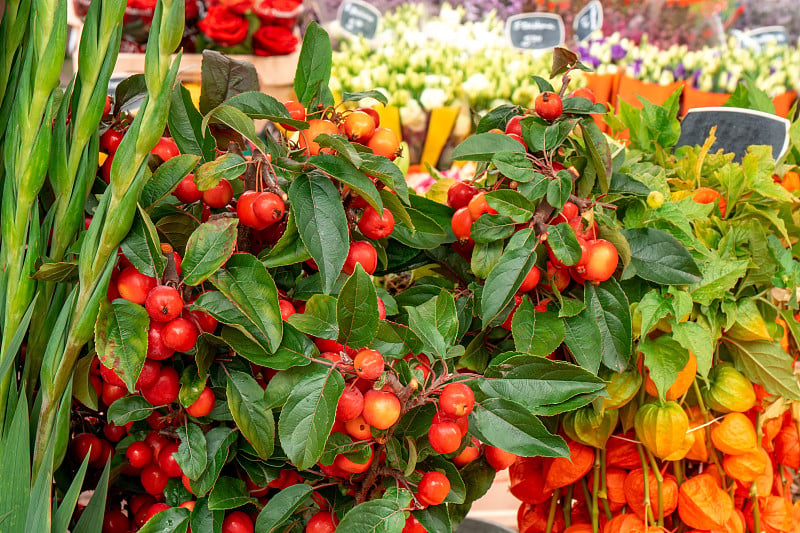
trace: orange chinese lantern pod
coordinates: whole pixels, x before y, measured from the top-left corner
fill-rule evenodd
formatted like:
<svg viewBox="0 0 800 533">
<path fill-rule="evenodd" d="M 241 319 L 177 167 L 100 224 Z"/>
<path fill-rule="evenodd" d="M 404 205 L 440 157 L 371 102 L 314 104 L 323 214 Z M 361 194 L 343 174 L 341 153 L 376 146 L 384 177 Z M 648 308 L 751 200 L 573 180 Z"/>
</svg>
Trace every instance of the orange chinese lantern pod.
<svg viewBox="0 0 800 533">
<path fill-rule="evenodd" d="M 697 361 L 695 356 L 690 350 L 689 353 L 688 361 L 682 370 L 678 372 L 675 382 L 669 387 L 665 394 L 666 400 L 676 400 L 685 394 L 694 381 L 695 376 L 697 372 Z M 646 392 L 652 396 L 658 397 L 657 389 L 655 384 L 649 376 L 649 372 L 647 372 L 646 385 Z"/>
<path fill-rule="evenodd" d="M 728 476 L 738 481 L 746 483 L 751 483 L 764 474 L 771 459 L 764 450 L 759 448 L 756 451 L 738 455 L 726 455 L 723 460 L 723 469 Z M 771 488 L 772 482 L 771 473 L 768 481 Z"/>
<path fill-rule="evenodd" d="M 775 457 L 778 463 L 789 467 L 795 470 L 800 469 L 800 439 L 798 439 L 798 429 L 793 420 L 788 424 L 784 424 L 776 436 L 773 442 L 775 453 Z"/>
<path fill-rule="evenodd" d="M 713 366 L 708 376 L 709 386 L 703 389 L 702 394 L 707 406 L 719 413 L 727 413 L 732 411 L 741 412 L 747 411 L 753 407 L 756 401 L 756 396 L 751 382 L 730 363 L 720 363 Z"/>
<path fill-rule="evenodd" d="M 651 453 L 660 459 L 665 458 L 682 449 L 689 426 L 688 416 L 678 403 L 672 401 L 662 403 L 656 402 L 645 404 L 639 407 L 634 420 L 634 426 L 637 438 Z"/>
<path fill-rule="evenodd" d="M 644 527 L 644 523 L 642 519 L 633 514 L 623 514 L 615 517 L 608 521 L 603 529 L 603 533 L 631 533 L 635 527 L 640 529 Z"/>
<path fill-rule="evenodd" d="M 774 440 L 781 429 L 783 424 L 782 416 L 761 421 L 762 423 L 762 433 L 761 446 L 768 452 L 774 452 Z M 800 462 L 800 457 L 798 459 Z"/>
<path fill-rule="evenodd" d="M 549 512 L 549 503 L 532 506 L 523 503 L 520 508 L 517 514 L 518 527 L 521 533 L 541 533 L 546 531 Z M 555 519 L 551 529 L 551 533 L 564 533 L 565 525 L 564 519 L 562 513 L 556 513 Z"/>
<path fill-rule="evenodd" d="M 595 454 L 593 449 L 573 441 L 569 441 L 568 445 L 570 452 L 570 458 L 561 457 L 553 459 L 548 468 L 545 478 L 544 491 L 548 491 L 569 485 L 579 480 L 589 472 L 594 464 Z"/>
<path fill-rule="evenodd" d="M 757 405 L 762 404 L 763 399 L 773 396 L 765 390 L 762 386 L 756 383 L 753 383 L 753 388 L 756 395 L 756 399 Z"/>
<path fill-rule="evenodd" d="M 591 524 L 583 523 L 578 524 L 574 524 L 568 527 L 563 533 L 593 533 L 593 529 Z"/>
<path fill-rule="evenodd" d="M 726 454 L 733 455 L 743 454 L 754 451 L 757 445 L 757 439 L 754 427 L 752 423 L 744 414 L 733 412 L 726 415 L 721 422 L 711 430 L 711 439 L 713 444 L 717 449 Z"/>
<path fill-rule="evenodd" d="M 607 467 L 606 472 L 606 495 L 610 511 L 615 512 L 625 506 L 626 502 L 624 490 L 624 483 L 627 476 L 628 472 L 620 468 L 612 467 Z M 594 474 L 592 471 L 587 478 L 587 487 L 591 493 L 594 485 Z M 575 490 L 573 497 L 579 499 L 583 498 L 583 490 Z"/>
<path fill-rule="evenodd" d="M 723 527 L 729 519 L 734 510 L 733 502 L 728 494 L 721 489 L 716 479 L 707 474 L 700 474 L 685 481 L 679 489 L 678 506 L 678 512 L 681 519 L 685 524 L 697 529 L 706 530 Z"/>
<path fill-rule="evenodd" d="M 667 529 L 657 526 L 643 526 L 641 527 L 635 527 L 630 530 L 630 533 L 670 533 Z"/>
<path fill-rule="evenodd" d="M 694 420 L 689 423 L 690 428 L 687 435 L 693 435 L 693 438 L 691 446 L 685 455 L 684 458 L 694 461 L 703 462 L 708 462 L 709 456 L 706 441 L 706 428 L 699 428 L 705 423 L 700 420 Z"/>
<path fill-rule="evenodd" d="M 692 199 L 696 202 L 702 204 L 709 204 L 713 203 L 719 198 L 719 207 L 721 215 L 724 219 L 725 216 L 727 203 L 725 198 L 717 191 L 708 187 L 699 187 L 694 191 Z"/>
<path fill-rule="evenodd" d="M 591 518 L 590 513 L 588 507 L 585 502 L 575 502 L 572 506 L 570 513 L 570 517 L 571 523 L 580 523 L 591 522 Z M 581 493 L 582 495 L 582 490 L 573 492 L 577 493 Z M 601 514 L 601 521 L 604 517 L 604 514 Z"/>
<path fill-rule="evenodd" d="M 639 467 L 641 463 L 636 444 L 636 438 L 634 432 L 628 432 L 621 435 L 612 435 L 606 445 L 606 465 L 630 470 Z"/>
<path fill-rule="evenodd" d="M 543 491 L 544 483 L 545 459 L 540 457 L 532 458 L 524 457 L 520 457 L 509 467 L 510 489 L 511 493 L 517 498 L 525 503 L 532 505 L 536 505 L 549 500 L 553 491 Z"/>
<path fill-rule="evenodd" d="M 779 325 L 782 329 L 782 336 L 780 342 L 781 347 L 785 352 L 789 353 L 789 333 L 786 321 L 779 317 L 775 318 L 775 323 Z"/>
<path fill-rule="evenodd" d="M 641 468 L 631 471 L 627 476 L 623 486 L 627 504 L 634 513 L 642 520 L 646 518 L 644 501 L 645 495 L 644 473 Z M 664 476 L 661 494 L 664 517 L 674 512 L 678 504 L 678 486 L 673 476 Z M 658 485 L 656 477 L 652 472 L 648 472 L 648 484 L 651 507 L 657 512 L 658 506 Z"/>
<path fill-rule="evenodd" d="M 704 438 L 704 435 L 698 435 L 698 431 L 693 432 L 687 431 L 684 437 L 684 442 L 680 449 L 664 458 L 666 461 L 677 461 L 685 458 L 690 450 L 693 448 L 695 440 L 698 438 Z"/>
<path fill-rule="evenodd" d="M 710 533 L 745 533 L 745 520 L 742 511 L 738 509 L 734 509 L 734 511 L 722 528 L 713 529 L 708 532 Z"/>
<path fill-rule="evenodd" d="M 770 533 L 788 532 L 792 530 L 793 507 L 791 501 L 779 496 L 770 495 L 765 498 L 759 499 L 760 513 L 760 525 L 763 532 Z M 753 503 L 751 500 L 743 511 L 748 529 L 754 532 Z"/>
</svg>

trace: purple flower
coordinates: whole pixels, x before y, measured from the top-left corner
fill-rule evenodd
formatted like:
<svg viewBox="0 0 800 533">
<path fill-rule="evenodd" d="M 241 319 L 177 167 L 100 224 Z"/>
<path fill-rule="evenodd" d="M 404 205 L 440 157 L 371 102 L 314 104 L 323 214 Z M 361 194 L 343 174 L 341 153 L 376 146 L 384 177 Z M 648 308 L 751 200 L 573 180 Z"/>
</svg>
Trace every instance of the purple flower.
<svg viewBox="0 0 800 533">
<path fill-rule="evenodd" d="M 633 71 L 634 77 L 638 77 L 641 71 L 641 68 L 643 61 L 642 59 L 638 59 L 634 61 L 633 66 Z"/>
<path fill-rule="evenodd" d="M 627 53 L 624 47 L 618 44 L 614 44 L 611 49 L 611 57 L 613 61 L 618 61 L 626 57 Z"/>
<path fill-rule="evenodd" d="M 699 86 L 699 79 L 702 73 L 702 69 L 697 69 L 694 73 L 692 77 L 692 86 L 696 88 Z"/>
<path fill-rule="evenodd" d="M 686 75 L 686 71 L 685 68 L 682 63 L 679 63 L 675 69 L 674 70 L 674 75 L 676 79 L 684 79 Z"/>
</svg>

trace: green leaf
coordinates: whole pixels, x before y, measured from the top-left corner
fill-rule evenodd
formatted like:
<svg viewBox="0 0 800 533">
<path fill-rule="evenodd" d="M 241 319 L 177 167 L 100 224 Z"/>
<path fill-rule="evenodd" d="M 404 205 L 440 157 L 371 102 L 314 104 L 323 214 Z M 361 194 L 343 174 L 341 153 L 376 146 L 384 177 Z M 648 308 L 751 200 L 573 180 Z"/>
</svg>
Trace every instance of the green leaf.
<svg viewBox="0 0 800 533">
<path fill-rule="evenodd" d="M 521 183 L 517 190 L 529 200 L 532 201 L 536 201 L 542 198 L 546 195 L 550 180 L 544 175 L 535 171 L 534 176 L 529 182 Z"/>
<path fill-rule="evenodd" d="M 342 97 L 342 101 L 359 101 L 366 98 L 372 98 L 385 105 L 388 105 L 388 100 L 386 96 L 383 92 L 376 90 L 367 90 L 369 91 L 353 92 L 343 92 Z"/>
<path fill-rule="evenodd" d="M 410 208 L 406 210 L 412 222 L 411 227 L 402 219 L 395 219 L 396 225 L 390 237 L 409 247 L 419 249 L 433 249 L 438 247 L 445 241 L 447 234 L 446 230 L 431 217 L 419 210 Z"/>
<path fill-rule="evenodd" d="M 378 312 L 377 293 L 370 277 L 359 263 L 356 268 L 352 274 L 345 283 L 340 292 L 336 306 L 336 316 L 339 329 L 338 342 L 356 348 L 367 347 L 377 334 L 378 324 Z"/>
<path fill-rule="evenodd" d="M 511 236 L 514 232 L 516 228 L 516 223 L 509 216 L 484 214 L 472 223 L 470 230 L 470 237 L 477 243 L 485 244 L 503 240 Z"/>
<path fill-rule="evenodd" d="M 578 364 L 590 372 L 597 373 L 602 359 L 602 350 L 603 346 L 599 327 L 590 310 L 584 308 L 579 314 L 565 318 L 565 344 Z"/>
<path fill-rule="evenodd" d="M 426 531 L 453 531 L 447 505 L 438 505 L 436 506 L 428 506 L 424 509 L 412 512 L 412 514 L 422 526 L 426 528 Z"/>
<path fill-rule="evenodd" d="M 313 491 L 311 486 L 304 484 L 296 484 L 285 488 L 270 498 L 259 514 L 255 526 L 255 533 L 275 533 L 294 513 L 308 498 Z"/>
<path fill-rule="evenodd" d="M 294 92 L 301 103 L 308 109 L 312 109 L 312 103 L 323 95 L 329 84 L 332 60 L 332 46 L 328 35 L 316 22 L 312 22 L 306 29 L 294 80 Z"/>
<path fill-rule="evenodd" d="M 672 326 L 672 336 L 676 340 L 686 349 L 694 353 L 697 361 L 697 371 L 702 377 L 707 377 L 713 363 L 714 340 L 710 331 L 698 322 L 691 322 L 687 321 L 677 323 Z"/>
<path fill-rule="evenodd" d="M 333 426 L 338 401 L 344 388 L 344 381 L 340 372 L 333 367 L 323 367 L 320 372 L 318 366 L 307 367 L 312 372 L 295 385 L 281 410 L 278 427 L 281 446 L 291 462 L 301 470 L 307 469 L 316 463 L 322 454 L 327 439 Z"/>
<path fill-rule="evenodd" d="M 525 110 L 520 106 L 508 104 L 503 104 L 489 111 L 483 116 L 478 124 L 476 134 L 485 133 L 492 129 L 499 129 L 504 130 L 507 124 L 510 119 L 523 113 Z"/>
<path fill-rule="evenodd" d="M 280 345 L 283 333 L 283 326 L 278 299 L 277 287 L 263 264 L 250 254 L 237 254 L 229 259 L 225 268 L 217 271 L 210 278 L 212 283 L 236 308 L 248 321 L 244 329 L 255 338 L 267 340 L 267 349 L 274 351 Z"/>
<path fill-rule="evenodd" d="M 665 395 L 668 389 L 675 381 L 679 372 L 685 367 L 689 360 L 688 351 L 670 336 L 661 336 L 654 340 L 645 337 L 638 343 L 638 349 L 644 356 L 644 364 L 649 370 L 649 374 L 655 385 L 661 400 L 665 400 Z"/>
<path fill-rule="evenodd" d="M 502 254 L 504 244 L 502 240 L 494 240 L 487 243 L 476 242 L 475 246 L 472 253 L 470 266 L 472 271 L 478 278 L 485 279 L 495 267 Z"/>
<path fill-rule="evenodd" d="M 535 173 L 532 161 L 527 158 L 525 153 L 504 151 L 495 154 L 492 158 L 492 162 L 501 174 L 512 180 L 522 183 L 530 182 L 534 177 Z"/>
<path fill-rule="evenodd" d="M 117 299 L 110 303 L 107 299 L 101 298 L 100 309 L 95 326 L 95 347 L 101 363 L 112 370 L 124 381 L 130 392 L 134 391 L 136 382 L 143 366 L 146 356 L 148 340 L 148 330 L 150 319 L 144 307 L 124 299 Z"/>
<path fill-rule="evenodd" d="M 571 177 L 567 171 L 559 171 L 555 179 L 551 180 L 548 184 L 546 197 L 549 204 L 558 210 L 562 208 L 569 198 L 573 189 L 573 182 Z"/>
<path fill-rule="evenodd" d="M 139 202 L 141 206 L 148 210 L 168 196 L 176 187 L 181 180 L 190 174 L 200 159 L 199 155 L 185 154 L 171 158 L 160 165 L 153 174 L 151 178 L 145 185 L 140 196 Z"/>
<path fill-rule="evenodd" d="M 726 338 L 726 344 L 730 346 L 736 367 L 744 373 L 748 378 L 764 387 L 768 393 L 792 400 L 800 400 L 800 386 L 792 370 L 792 356 L 784 351 L 777 342 L 763 341 L 734 341 Z"/>
<path fill-rule="evenodd" d="M 184 251 L 189 237 L 198 225 L 197 221 L 190 214 L 181 212 L 173 215 L 168 215 L 160 219 L 156 223 L 156 227 L 161 235 L 163 235 L 170 244 L 180 253 Z"/>
<path fill-rule="evenodd" d="M 44 262 L 31 277 L 36 280 L 45 281 L 50 281 L 60 283 L 64 282 L 71 283 L 78 281 L 78 262 Z"/>
<path fill-rule="evenodd" d="M 309 158 L 308 163 L 315 166 L 351 188 L 378 212 L 382 212 L 383 206 L 381 198 L 374 184 L 363 172 L 359 171 L 355 164 L 340 157 L 328 154 L 320 154 Z"/>
<path fill-rule="evenodd" d="M 0 518 L 3 529 L 10 531 L 25 531 L 24 525 L 26 512 L 29 506 L 30 492 L 27 488 L 31 485 L 30 437 L 28 407 L 26 397 L 22 394 L 18 401 L 10 425 L 7 420 L 0 457 L 0 467 L 3 473 L 0 483 L 3 496 L 0 500 Z"/>
<path fill-rule="evenodd" d="M 154 407 L 146 400 L 140 396 L 126 396 L 115 401 L 108 409 L 107 416 L 110 421 L 117 425 L 124 425 L 132 421 L 145 420 L 153 411 Z"/>
<path fill-rule="evenodd" d="M 484 377 L 477 380 L 477 385 L 481 391 L 491 397 L 502 398 L 519 403 L 534 414 L 549 415 L 561 412 L 558 407 L 581 395 L 591 397 L 586 401 L 591 401 L 604 387 L 603 382 L 592 373 L 577 366 L 565 362 L 551 361 L 543 357 L 509 353 L 504 358 L 496 357 L 494 362 L 486 369 Z"/>
<path fill-rule="evenodd" d="M 295 313 L 289 317 L 288 322 L 300 331 L 309 335 L 326 339 L 336 339 L 339 334 L 339 327 L 337 323 L 337 298 L 328 295 L 314 294 L 306 303 L 305 309 L 303 313 Z"/>
<path fill-rule="evenodd" d="M 173 533 L 175 532 L 182 533 L 186 531 L 189 521 L 189 510 L 184 508 L 174 507 L 165 510 L 158 513 L 139 529 L 139 533 Z"/>
<path fill-rule="evenodd" d="M 722 299 L 738 282 L 747 272 L 749 262 L 745 260 L 736 260 L 716 258 L 704 263 L 701 270 L 703 280 L 691 286 L 691 293 L 693 300 L 702 305 L 710 305 L 714 299 Z"/>
<path fill-rule="evenodd" d="M 627 279 L 637 275 L 646 280 L 661 284 L 693 284 L 701 281 L 701 273 L 697 265 L 687 249 L 673 236 L 663 231 L 649 228 L 638 228 L 640 229 L 622 230 L 623 234 L 630 244 L 631 254 L 631 262 L 623 273 L 623 278 Z"/>
<path fill-rule="evenodd" d="M 284 233 L 273 247 L 266 250 L 266 254 L 262 253 L 259 257 L 267 268 L 271 268 L 299 263 L 303 262 L 311 258 L 300 237 L 294 215 L 291 211 L 288 216 Z"/>
<path fill-rule="evenodd" d="M 627 367 L 632 353 L 632 324 L 629 303 L 627 297 L 615 279 L 611 278 L 599 285 L 584 284 L 584 293 L 586 308 L 599 327 L 602 346 L 602 361 L 605 366 L 615 371 L 621 372 Z"/>
<path fill-rule="evenodd" d="M 191 234 L 186 245 L 186 251 L 181 264 L 183 280 L 185 284 L 192 286 L 198 285 L 204 281 L 222 266 L 232 255 L 236 245 L 238 220 L 230 218 L 212 220 L 202 224 Z"/>
<path fill-rule="evenodd" d="M 225 476 L 221 476 L 211 491 L 208 496 L 208 508 L 211 510 L 224 510 L 235 509 L 253 501 L 249 495 L 244 480 Z"/>
<path fill-rule="evenodd" d="M 266 460 L 270 458 L 273 452 L 275 428 L 273 414 L 264 401 L 264 392 L 252 376 L 238 371 L 231 371 L 227 381 L 227 395 L 229 408 L 236 424 L 245 438 L 253 447 L 261 459 Z M 215 508 L 210 503 L 209 508 Z"/>
<path fill-rule="evenodd" d="M 129 233 L 120 244 L 121 249 L 125 256 L 137 270 L 143 274 L 160 279 L 163 275 L 166 265 L 166 261 L 160 246 L 160 242 L 156 228 L 148 215 L 139 204 L 137 211 L 137 215 Z"/>
<path fill-rule="evenodd" d="M 458 330 L 458 318 L 452 294 L 443 289 L 437 296 L 418 306 L 406 308 L 409 316 L 409 329 L 422 340 L 425 352 L 441 358 L 447 358 L 450 347 L 455 341 Z"/>
<path fill-rule="evenodd" d="M 304 174 L 295 179 L 290 186 L 289 195 L 291 206 L 302 241 L 320 270 L 324 293 L 330 293 L 347 257 L 350 243 L 347 226 L 347 220 L 339 194 L 336 188 L 328 178 L 314 174 Z"/>
<path fill-rule="evenodd" d="M 193 532 L 200 533 L 221 533 L 225 514 L 223 511 L 213 511 L 208 508 L 208 498 L 204 497 L 196 500 L 196 503 L 190 515 L 190 526 Z"/>
<path fill-rule="evenodd" d="M 392 190 L 396 192 L 398 197 L 408 205 L 410 199 L 404 173 L 398 167 L 394 162 L 385 157 L 367 153 L 361 153 L 362 163 L 359 168 L 359 170 L 379 180 Z M 385 195 L 381 195 L 384 199 L 384 203 L 386 203 Z"/>
<path fill-rule="evenodd" d="M 51 531 L 53 533 L 68 533 L 70 522 L 77 503 L 88 466 L 89 458 L 88 453 L 78 470 L 72 478 L 69 488 L 54 513 Z M 4 523 L 1 518 L 0 523 Z"/>
<path fill-rule="evenodd" d="M 183 472 L 190 480 L 197 480 L 206 468 L 208 463 L 207 446 L 206 439 L 201 428 L 196 424 L 189 422 L 178 428 L 178 433 L 181 441 L 177 452 L 174 453 L 174 457 Z"/>
<path fill-rule="evenodd" d="M 337 154 L 333 159 L 339 159 L 350 163 L 357 168 L 362 164 L 362 159 L 359 153 L 344 134 L 339 134 L 332 135 L 326 134 L 319 134 L 313 140 L 323 148 L 328 148 Z"/>
<path fill-rule="evenodd" d="M 216 482 L 222 468 L 227 461 L 231 447 L 236 440 L 238 435 L 236 431 L 226 427 L 214 427 L 206 433 L 207 451 L 207 467 L 197 480 L 191 480 L 190 485 L 192 489 L 192 493 L 199 497 L 204 496 Z"/>
<path fill-rule="evenodd" d="M 94 492 L 89 502 L 84 509 L 79 520 L 72 531 L 74 533 L 100 533 L 102 525 L 102 518 L 105 512 L 110 466 L 110 460 L 105 465 Z M 42 499 L 46 501 L 49 497 L 52 471 L 48 475 L 45 484 L 47 488 L 47 497 Z M 40 524 L 40 527 L 32 527 L 28 524 L 25 531 L 46 531 L 42 526 L 46 524 Z M 45 507 L 49 509 L 49 505 L 40 500 L 37 503 L 34 499 L 31 504 L 38 503 L 38 507 Z M 47 470 L 43 467 L 39 474 Z M 139 531 L 145 531 L 144 527 Z M 48 459 L 52 460 L 52 456 Z"/>
<path fill-rule="evenodd" d="M 297 129 L 305 129 L 309 126 L 307 122 L 293 119 L 285 106 L 274 97 L 257 91 L 252 91 L 233 96 L 225 101 L 225 105 L 236 108 L 243 112 L 249 117 L 255 119 L 265 119 L 285 125 L 291 126 Z"/>
<path fill-rule="evenodd" d="M 200 104 L 200 112 L 206 114 L 236 94 L 259 90 L 258 77 L 254 66 L 248 61 L 234 59 L 219 52 L 206 49 L 203 53 L 201 72 L 202 72 Z"/>
<path fill-rule="evenodd" d="M 547 457 L 563 457 L 569 455 L 569 449 L 561 437 L 551 434 L 539 420 L 519 404 L 505 399 L 495 398 L 490 398 L 476 405 L 470 416 L 470 431 L 481 441 L 519 456 L 528 457 L 542 456 Z"/>
<path fill-rule="evenodd" d="M 170 134 L 180 150 L 181 154 L 201 156 L 206 162 L 214 158 L 215 140 L 208 130 L 202 127 L 203 117 L 195 107 L 189 92 L 182 84 L 177 84 L 173 91 L 171 103 L 169 110 L 168 122 Z"/>
<path fill-rule="evenodd" d="M 521 246 L 509 250 L 510 242 L 496 266 L 487 277 L 481 297 L 482 325 L 483 330 L 505 309 L 536 262 L 536 255 L 535 248 L 538 242 L 533 230 L 524 230 L 517 233 L 514 238 L 519 240 Z"/>
<path fill-rule="evenodd" d="M 229 181 L 238 179 L 245 171 L 248 164 L 246 160 L 236 153 L 226 153 L 213 160 L 199 166 L 195 171 L 193 180 L 200 191 L 204 191 L 209 190 L 217 186 L 223 179 Z"/>
<path fill-rule="evenodd" d="M 545 357 L 553 352 L 565 340 L 565 331 L 564 320 L 550 312 L 538 312 L 534 310 L 534 306 L 526 296 L 514 315 L 512 322 L 512 333 L 517 351 L 537 356 Z"/>
<path fill-rule="evenodd" d="M 504 134 L 498 133 L 482 133 L 469 137 L 455 148 L 450 158 L 455 161 L 461 160 L 472 161 L 491 161 L 497 152 L 509 152 L 524 153 L 524 146 L 516 140 Z"/>
<path fill-rule="evenodd" d="M 266 146 L 256 132 L 253 120 L 237 108 L 225 105 L 220 105 L 207 113 L 203 120 L 203 128 L 207 127 L 211 123 L 221 123 L 233 129 L 249 141 L 259 150 L 263 153 L 267 152 Z"/>
<path fill-rule="evenodd" d="M 600 191 L 604 193 L 608 192 L 612 173 L 612 160 L 610 147 L 606 138 L 597 125 L 593 120 L 587 119 L 581 122 L 581 130 L 583 139 L 597 178 Z"/>
<path fill-rule="evenodd" d="M 548 232 L 547 243 L 554 256 L 565 266 L 571 266 L 577 264 L 582 255 L 582 251 L 574 230 L 568 223 L 563 222 L 549 228 Z"/>
<path fill-rule="evenodd" d="M 485 194 L 485 198 L 491 207 L 497 210 L 500 215 L 504 215 L 511 218 L 515 223 L 524 223 L 529 221 L 533 215 L 535 208 L 534 204 L 524 196 L 518 192 L 510 189 L 501 189 L 503 190 L 492 191 Z"/>
<path fill-rule="evenodd" d="M 349 510 L 337 527 L 343 531 L 355 533 L 393 533 L 403 529 L 405 522 L 405 512 L 398 501 L 393 501 L 387 498 L 380 498 L 357 505 Z"/>
</svg>

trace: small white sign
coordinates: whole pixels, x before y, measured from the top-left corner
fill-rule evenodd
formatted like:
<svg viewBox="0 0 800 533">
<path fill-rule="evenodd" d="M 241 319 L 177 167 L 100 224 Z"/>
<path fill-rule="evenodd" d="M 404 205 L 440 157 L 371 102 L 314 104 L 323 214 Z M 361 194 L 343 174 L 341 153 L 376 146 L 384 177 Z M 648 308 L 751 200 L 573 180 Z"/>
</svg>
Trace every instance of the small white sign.
<svg viewBox="0 0 800 533">
<path fill-rule="evenodd" d="M 507 19 L 505 28 L 507 37 L 514 48 L 525 50 L 547 50 L 565 44 L 565 27 L 562 17 L 556 14 L 546 13 L 527 13 L 512 16 Z"/>
<path fill-rule="evenodd" d="M 599 0 L 592 0 L 577 13 L 573 22 L 573 29 L 576 35 L 577 41 L 583 41 L 589 38 L 593 32 L 602 29 L 603 23 L 603 7 Z"/>
<path fill-rule="evenodd" d="M 366 2 L 361 0 L 344 0 L 339 8 L 337 18 L 343 30 L 352 34 L 362 36 L 369 40 L 373 39 L 377 33 L 381 18 L 381 13 L 378 9 Z"/>
</svg>

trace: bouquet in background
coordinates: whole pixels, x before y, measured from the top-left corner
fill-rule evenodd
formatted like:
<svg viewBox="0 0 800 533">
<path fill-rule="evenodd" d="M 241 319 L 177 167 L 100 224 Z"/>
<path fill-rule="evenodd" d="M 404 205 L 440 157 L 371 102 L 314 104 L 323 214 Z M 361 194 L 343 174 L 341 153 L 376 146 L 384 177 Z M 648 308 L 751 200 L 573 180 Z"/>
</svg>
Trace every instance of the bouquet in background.
<svg viewBox="0 0 800 533">
<path fill-rule="evenodd" d="M 299 40 L 293 31 L 302 8 L 302 0 L 209 0 L 204 15 L 197 25 L 200 31 L 198 38 L 198 49 L 212 49 L 232 54 L 254 54 L 260 56 L 270 56 L 290 54 L 296 50 Z"/>
</svg>

